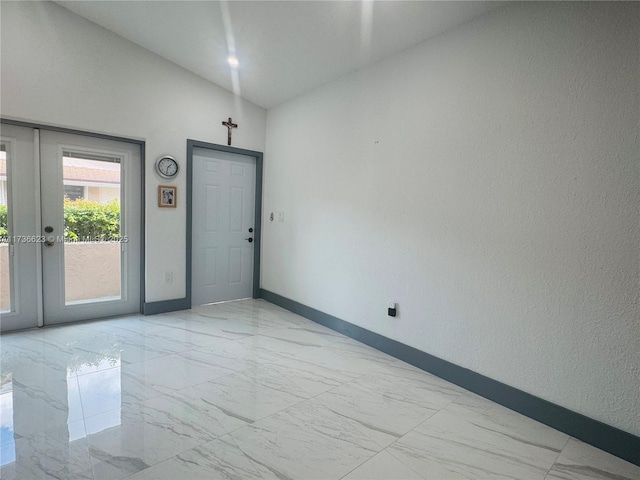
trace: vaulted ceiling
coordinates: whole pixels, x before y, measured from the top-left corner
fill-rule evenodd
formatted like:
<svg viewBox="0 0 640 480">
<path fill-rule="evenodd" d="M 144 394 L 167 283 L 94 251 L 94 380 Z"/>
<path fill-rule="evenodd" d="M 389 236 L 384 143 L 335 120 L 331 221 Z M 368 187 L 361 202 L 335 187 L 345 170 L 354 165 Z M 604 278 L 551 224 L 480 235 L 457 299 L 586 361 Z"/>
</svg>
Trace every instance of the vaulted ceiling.
<svg viewBox="0 0 640 480">
<path fill-rule="evenodd" d="M 499 6 L 501 2 L 372 1 L 355 1 L 57 1 L 60 5 L 180 66 L 265 108 L 269 108 L 426 40 Z M 231 67 L 226 60 L 230 54 L 238 57 L 239 67 Z"/>
</svg>

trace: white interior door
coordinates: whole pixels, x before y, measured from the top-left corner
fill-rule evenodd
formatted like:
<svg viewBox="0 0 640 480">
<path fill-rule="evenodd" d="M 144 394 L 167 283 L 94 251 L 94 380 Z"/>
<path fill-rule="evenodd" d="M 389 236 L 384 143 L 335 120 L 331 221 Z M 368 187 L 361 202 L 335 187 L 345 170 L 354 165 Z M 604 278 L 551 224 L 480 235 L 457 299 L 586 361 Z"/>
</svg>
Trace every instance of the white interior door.
<svg viewBox="0 0 640 480">
<path fill-rule="evenodd" d="M 196 305 L 251 297 L 253 285 L 255 187 L 256 161 L 254 157 L 195 147 L 193 154 L 192 217 L 192 304 Z"/>
<path fill-rule="evenodd" d="M 4 331 L 136 312 L 140 311 L 141 185 L 141 163 L 139 146 L 128 143 L 56 132 L 3 125 L 2 132 L 5 159 L 8 221 L 7 245 L 0 244 L 1 320 L 0 328 Z"/>
</svg>

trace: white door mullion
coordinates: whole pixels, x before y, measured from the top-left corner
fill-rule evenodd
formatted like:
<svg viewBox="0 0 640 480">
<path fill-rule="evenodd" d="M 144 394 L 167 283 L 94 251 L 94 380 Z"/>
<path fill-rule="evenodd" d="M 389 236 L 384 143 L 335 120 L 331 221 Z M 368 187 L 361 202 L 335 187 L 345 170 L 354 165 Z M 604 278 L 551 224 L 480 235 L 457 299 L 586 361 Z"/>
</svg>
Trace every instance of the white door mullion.
<svg viewBox="0 0 640 480">
<path fill-rule="evenodd" d="M 42 231 L 41 202 L 41 164 L 40 141 L 40 129 L 34 129 L 34 176 L 36 188 L 34 188 L 35 202 L 35 230 L 39 236 Z M 43 269 L 42 242 L 35 247 L 36 263 L 36 285 L 35 289 L 36 293 L 37 323 L 38 328 L 44 326 L 43 297 Z"/>
</svg>

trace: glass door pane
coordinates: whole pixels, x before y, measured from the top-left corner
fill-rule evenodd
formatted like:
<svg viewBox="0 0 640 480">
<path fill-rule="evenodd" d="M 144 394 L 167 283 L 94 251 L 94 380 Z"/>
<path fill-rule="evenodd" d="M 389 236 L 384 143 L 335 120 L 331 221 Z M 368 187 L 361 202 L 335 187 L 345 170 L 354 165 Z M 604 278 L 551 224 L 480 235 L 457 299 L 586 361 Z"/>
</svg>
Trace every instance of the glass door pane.
<svg viewBox="0 0 640 480">
<path fill-rule="evenodd" d="M 7 157 L 7 144 L 1 142 L 0 147 L 0 312 L 8 312 L 12 311 L 11 291 L 11 272 L 13 263 L 10 254 L 10 242 L 12 231 L 10 219 L 10 212 L 9 175 Z"/>
<path fill-rule="evenodd" d="M 121 272 L 122 262 L 121 255 L 121 164 L 119 158 L 106 158 L 63 152 L 63 193 L 64 231 L 65 305 L 71 305 L 80 303 L 115 300 L 122 298 Z"/>
</svg>

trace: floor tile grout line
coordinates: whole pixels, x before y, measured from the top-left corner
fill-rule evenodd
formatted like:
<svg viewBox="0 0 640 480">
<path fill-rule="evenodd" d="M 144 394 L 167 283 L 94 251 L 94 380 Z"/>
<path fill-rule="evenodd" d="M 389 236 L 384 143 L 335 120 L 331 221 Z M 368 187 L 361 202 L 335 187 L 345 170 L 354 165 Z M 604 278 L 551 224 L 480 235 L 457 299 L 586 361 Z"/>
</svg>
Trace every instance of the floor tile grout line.
<svg viewBox="0 0 640 480">
<path fill-rule="evenodd" d="M 388 448 L 392 446 L 390 444 L 384 451 L 390 455 L 396 460 L 413 472 L 417 474 L 419 478 L 426 479 L 422 475 L 404 461 L 396 456 L 397 455 L 393 455 L 393 452 L 389 450 L 390 449 Z M 409 433 L 408 431 L 407 434 Z M 394 444 L 396 443 L 395 441 Z"/>
<path fill-rule="evenodd" d="M 462 395 L 458 395 L 460 396 L 456 397 L 440 409 L 435 409 L 434 413 L 420 422 L 408 431 L 402 435 L 396 440 L 386 447 L 387 448 L 392 445 L 396 443 L 409 434 L 432 419 L 438 414 L 445 410 L 449 406 L 455 402 Z"/>
<path fill-rule="evenodd" d="M 439 413 L 443 411 L 461 397 L 465 395 L 464 393 L 459 395 L 454 398 L 448 403 L 440 409 L 435 411 L 434 413 L 401 436 L 401 437 L 395 440 L 390 444 L 385 447 L 383 451 L 385 451 L 398 461 L 415 473 L 421 478 L 425 478 L 414 469 L 401 459 L 394 455 L 389 449 L 391 447 L 400 441 L 405 437 L 415 430 L 429 421 Z"/>
<path fill-rule="evenodd" d="M 431 420 L 439 413 L 445 410 L 451 405 L 458 401 L 459 399 L 473 392 L 464 393 L 453 399 L 444 407 L 436 412 L 428 418 L 415 427 L 409 431 L 404 435 L 385 448 L 386 451 L 395 444 L 400 441 L 406 436 L 418 428 Z M 564 449 L 572 437 L 569 436 L 558 453 L 542 480 L 545 480 L 553 468 L 561 454 Z M 413 471 L 415 472 L 415 469 L 408 465 L 401 459 L 394 455 L 392 451 L 388 451 L 389 454 Z M 495 402 L 488 401 L 492 404 Z M 551 430 L 558 431 L 553 429 Z"/>
<path fill-rule="evenodd" d="M 386 448 L 376 453 L 372 456 L 368 458 L 345 474 L 340 477 L 336 480 L 342 480 L 353 472 L 372 460 L 383 452 L 385 451 Z"/>
<path fill-rule="evenodd" d="M 275 412 L 269 414 L 258 419 L 252 421 L 252 422 L 232 430 L 234 432 L 240 429 L 266 419 L 310 400 L 314 399 L 319 396 L 324 394 L 334 389 L 356 380 L 367 374 L 365 374 L 357 377 L 344 383 L 335 386 L 330 388 L 329 390 L 318 393 L 310 397 L 302 399 Z M 213 379 L 185 388 L 195 388 L 196 386 L 211 382 L 217 379 Z M 247 371 L 249 369 L 246 369 L 241 372 L 235 372 L 240 373 Z M 218 405 L 213 404 L 218 408 L 223 408 Z M 226 376 L 234 375 L 233 374 L 225 375 Z M 289 368 L 290 367 L 282 366 L 285 368 Z M 220 379 L 224 377 L 218 377 Z M 250 369 L 254 367 L 249 367 Z"/>
<path fill-rule="evenodd" d="M 247 459 L 253 468 L 263 480 L 267 480 L 262 473 L 255 464 L 254 460 L 245 452 L 237 441 L 235 437 L 234 438 L 231 433 L 227 434 L 236 447 L 240 450 Z M 238 430 L 233 430 L 236 431 Z"/>
<path fill-rule="evenodd" d="M 222 436 L 215 436 L 214 440 L 207 440 L 192 447 L 183 450 L 167 458 L 153 464 L 149 465 L 141 470 L 134 472 L 128 473 L 125 475 L 117 478 L 116 480 L 123 480 L 127 478 L 131 477 L 151 468 L 157 466 L 161 464 L 169 461 L 185 453 L 195 449 L 199 448 L 220 438 Z"/>
<path fill-rule="evenodd" d="M 558 461 L 564 450 L 565 449 L 572 438 L 571 436 L 567 435 L 567 439 L 558 453 L 554 460 L 551 464 L 544 477 L 543 476 L 543 480 L 546 480 L 549 475 Z"/>
</svg>

